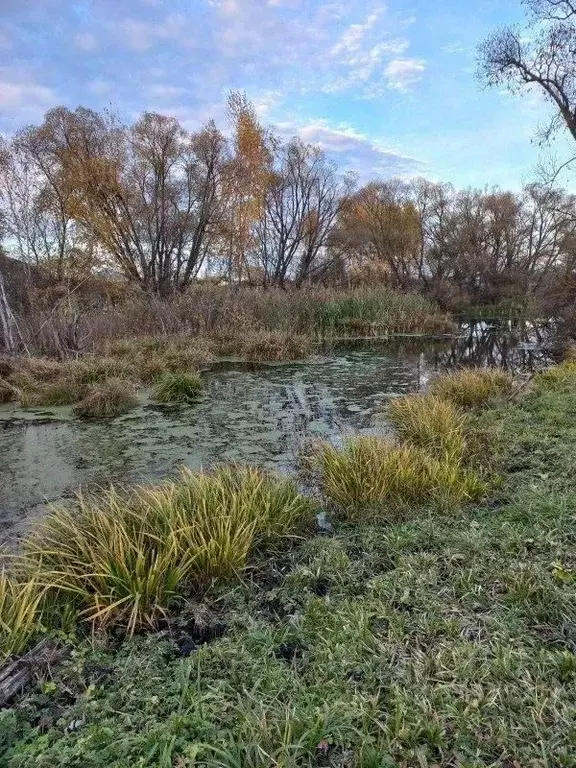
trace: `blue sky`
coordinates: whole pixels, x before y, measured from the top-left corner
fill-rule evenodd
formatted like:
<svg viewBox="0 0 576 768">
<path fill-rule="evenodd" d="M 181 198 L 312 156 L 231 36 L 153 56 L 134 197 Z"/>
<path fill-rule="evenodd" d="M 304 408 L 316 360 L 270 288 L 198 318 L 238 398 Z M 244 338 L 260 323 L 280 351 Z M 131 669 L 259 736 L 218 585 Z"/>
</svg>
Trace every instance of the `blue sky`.
<svg viewBox="0 0 576 768">
<path fill-rule="evenodd" d="M 22 125 L 39 121 L 47 109 L 58 104 L 113 108 L 129 120 L 145 109 L 176 115 L 191 130 L 211 116 L 224 126 L 226 93 L 231 89 L 243 89 L 255 104 L 262 119 L 287 134 L 322 143 L 344 167 L 356 170 L 364 180 L 373 176 L 420 175 L 461 185 L 517 187 L 532 178 L 540 152 L 534 140 L 536 128 L 549 112 L 536 92 L 517 96 L 481 89 L 474 77 L 476 44 L 498 25 L 522 20 L 521 0 L 233 0 L 0 0 L 0 131 L 8 135 Z M 556 151 L 562 156 L 562 141 Z"/>
</svg>

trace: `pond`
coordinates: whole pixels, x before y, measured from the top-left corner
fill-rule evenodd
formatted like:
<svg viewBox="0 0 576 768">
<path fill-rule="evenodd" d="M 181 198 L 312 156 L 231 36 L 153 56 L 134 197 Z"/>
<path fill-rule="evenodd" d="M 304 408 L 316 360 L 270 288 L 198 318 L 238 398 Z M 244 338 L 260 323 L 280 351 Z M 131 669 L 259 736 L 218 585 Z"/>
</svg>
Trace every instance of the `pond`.
<svg viewBox="0 0 576 768">
<path fill-rule="evenodd" d="M 124 416 L 106 422 L 88 422 L 75 419 L 70 408 L 23 410 L 10 405 L 0 406 L 0 538 L 9 539 L 25 530 L 30 521 L 46 510 L 46 504 L 71 496 L 76 490 L 117 483 L 149 482 L 177 474 L 180 467 L 198 468 L 220 462 L 241 462 L 282 470 L 291 469 L 304 439 L 327 439 L 337 442 L 349 434 L 386 432 L 386 423 L 374 418 L 390 398 L 425 387 L 433 372 L 464 364 L 501 366 L 516 371 L 527 371 L 549 362 L 545 331 L 530 325 L 503 328 L 482 324 L 464 326 L 458 338 L 435 340 L 409 337 L 383 342 L 364 342 L 326 351 L 325 355 L 306 362 L 275 365 L 221 362 L 204 374 L 205 394 L 194 406 L 159 406 L 142 394 L 140 406 Z"/>
</svg>

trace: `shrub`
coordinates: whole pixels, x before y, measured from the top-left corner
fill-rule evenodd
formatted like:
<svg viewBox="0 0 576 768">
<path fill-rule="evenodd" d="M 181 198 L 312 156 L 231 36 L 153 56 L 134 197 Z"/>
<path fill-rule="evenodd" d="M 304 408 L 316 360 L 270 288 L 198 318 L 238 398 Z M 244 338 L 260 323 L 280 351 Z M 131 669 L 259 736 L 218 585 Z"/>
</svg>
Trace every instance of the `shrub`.
<svg viewBox="0 0 576 768">
<path fill-rule="evenodd" d="M 465 415 L 452 403 L 433 395 L 412 395 L 392 400 L 389 405 L 387 415 L 400 438 L 415 446 L 422 448 L 434 454 L 449 456 L 456 461 L 464 457 L 466 450 L 466 442 L 464 434 Z"/>
<path fill-rule="evenodd" d="M 135 394 L 134 388 L 128 381 L 120 379 L 109 379 L 99 384 L 95 384 L 90 387 L 81 401 L 75 406 L 74 411 L 76 415 L 82 418 L 113 418 L 126 412 L 138 404 L 138 399 Z"/>
<path fill-rule="evenodd" d="M 375 437 L 357 437 L 347 441 L 341 450 L 326 444 L 320 448 L 318 458 L 320 466 L 322 487 L 329 500 L 346 510 L 348 516 L 352 518 L 364 517 L 372 511 L 377 517 L 387 519 L 406 514 L 408 508 L 434 504 L 442 506 L 480 498 L 486 490 L 485 484 L 472 472 L 462 468 L 459 462 L 446 457 L 439 460 L 420 448 L 409 445 L 398 446 L 383 438 Z"/>
<path fill-rule="evenodd" d="M 513 379 L 510 374 L 499 369 L 465 369 L 446 374 L 438 377 L 431 382 L 430 390 L 433 395 L 450 401 L 459 407 L 468 408 L 483 405 L 498 397 L 511 393 L 513 385 Z"/>
<path fill-rule="evenodd" d="M 25 581 L 9 576 L 3 569 L 0 573 L 0 659 L 21 653 L 40 629 L 41 606 L 44 595 L 44 590 L 33 576 Z"/>
<path fill-rule="evenodd" d="M 202 381 L 199 375 L 195 374 L 175 374 L 167 373 L 160 380 L 154 392 L 154 396 L 157 401 L 163 403 L 192 403 L 197 399 L 203 388 Z"/>
</svg>

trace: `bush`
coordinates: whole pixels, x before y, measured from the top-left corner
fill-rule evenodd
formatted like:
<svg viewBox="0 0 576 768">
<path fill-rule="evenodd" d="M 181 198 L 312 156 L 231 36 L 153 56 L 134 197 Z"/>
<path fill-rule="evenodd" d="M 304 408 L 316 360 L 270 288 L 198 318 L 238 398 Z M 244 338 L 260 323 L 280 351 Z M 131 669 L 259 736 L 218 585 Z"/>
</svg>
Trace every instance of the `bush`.
<svg viewBox="0 0 576 768">
<path fill-rule="evenodd" d="M 134 388 L 128 381 L 120 379 L 109 379 L 99 384 L 95 384 L 90 387 L 82 400 L 75 406 L 74 411 L 77 416 L 90 419 L 105 418 L 113 418 L 124 413 L 138 405 L 138 399 L 135 394 Z"/>
<path fill-rule="evenodd" d="M 464 434 L 465 415 L 452 403 L 433 395 L 412 395 L 392 400 L 388 406 L 387 416 L 401 439 L 435 454 L 449 457 L 456 461 L 461 460 L 466 453 L 466 442 Z"/>
<path fill-rule="evenodd" d="M 199 375 L 195 374 L 175 374 L 167 373 L 160 380 L 154 392 L 154 396 L 157 401 L 163 403 L 178 403 L 183 404 L 195 402 L 203 388 L 202 381 Z"/>
<path fill-rule="evenodd" d="M 430 390 L 433 395 L 448 400 L 459 407 L 468 408 L 484 405 L 495 398 L 512 393 L 513 379 L 510 374 L 502 370 L 490 368 L 491 369 L 465 369 L 440 376 L 431 382 Z"/>
<path fill-rule="evenodd" d="M 387 520 L 406 515 L 409 509 L 413 512 L 418 506 L 455 504 L 480 498 L 487 490 L 482 480 L 472 472 L 461 467 L 460 463 L 448 457 L 439 460 L 420 448 L 410 445 L 397 445 L 383 438 L 375 437 L 357 437 L 347 441 L 342 450 L 326 444 L 320 448 L 318 456 L 323 490 L 329 500 L 344 509 L 350 518 L 357 519 L 373 514 L 376 518 Z"/>
</svg>

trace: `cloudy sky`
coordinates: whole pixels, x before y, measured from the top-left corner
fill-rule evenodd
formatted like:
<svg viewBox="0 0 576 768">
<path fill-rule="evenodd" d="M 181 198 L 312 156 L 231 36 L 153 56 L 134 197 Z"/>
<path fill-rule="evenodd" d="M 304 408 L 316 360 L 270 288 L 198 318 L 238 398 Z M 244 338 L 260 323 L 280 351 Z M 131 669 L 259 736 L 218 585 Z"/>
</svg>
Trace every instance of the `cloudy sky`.
<svg viewBox="0 0 576 768">
<path fill-rule="evenodd" d="M 539 153 L 533 137 L 548 112 L 536 94 L 513 97 L 503 92 L 481 90 L 474 77 L 476 44 L 498 25 L 523 19 L 519 0 L 213 0 L 0 0 L 0 131 L 8 135 L 24 124 L 38 121 L 50 106 L 113 107 L 129 120 L 145 108 L 177 116 L 191 130 L 211 116 L 224 125 L 224 100 L 229 89 L 243 89 L 256 105 L 262 119 L 284 131 L 324 145 L 344 167 L 356 170 L 362 176 L 423 175 L 464 186 L 494 184 L 515 188 L 532 177 Z"/>
</svg>

